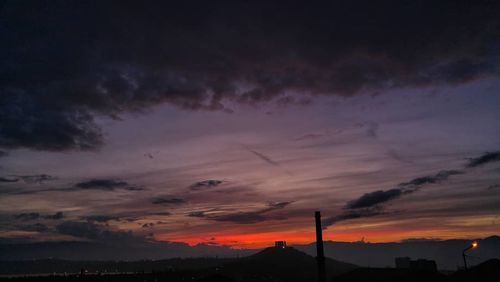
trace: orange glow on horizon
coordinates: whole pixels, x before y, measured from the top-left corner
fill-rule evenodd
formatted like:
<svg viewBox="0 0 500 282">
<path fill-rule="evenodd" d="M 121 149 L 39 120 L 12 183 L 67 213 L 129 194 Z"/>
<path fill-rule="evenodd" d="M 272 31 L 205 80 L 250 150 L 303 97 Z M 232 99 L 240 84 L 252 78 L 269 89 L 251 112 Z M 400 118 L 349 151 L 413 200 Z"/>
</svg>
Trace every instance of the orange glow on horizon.
<svg viewBox="0 0 500 282">
<path fill-rule="evenodd" d="M 303 231 L 286 231 L 264 232 L 241 234 L 227 234 L 223 233 L 215 234 L 197 234 L 193 236 L 187 236 L 184 234 L 156 234 L 155 239 L 159 241 L 181 242 L 186 243 L 192 246 L 199 244 L 209 244 L 232 247 L 237 249 L 246 248 L 251 249 L 268 247 L 273 246 L 275 241 L 285 240 L 288 245 L 308 244 L 315 241 L 315 232 L 309 230 Z M 440 229 L 432 230 L 419 230 L 419 229 L 405 230 L 389 229 L 380 230 L 366 230 L 362 231 L 358 230 L 323 230 L 323 239 L 326 241 L 351 242 L 361 241 L 361 238 L 366 238 L 366 242 L 374 243 L 397 242 L 410 238 L 434 238 L 438 239 L 461 238 L 468 238 L 464 234 L 449 232 Z M 477 238 L 489 236 L 484 234 L 477 234 Z M 477 242 L 473 242 L 473 248 L 477 247 Z M 471 236 L 476 236 L 475 234 L 468 234 Z"/>
<path fill-rule="evenodd" d="M 274 242 L 281 240 L 287 241 L 287 244 L 306 244 L 314 241 L 315 233 L 310 231 L 304 232 L 270 232 L 247 234 L 240 234 L 224 235 L 218 234 L 211 237 L 210 235 L 206 236 L 201 235 L 195 236 L 186 236 L 178 235 L 174 237 L 170 236 L 167 234 L 160 234 L 154 237 L 156 240 L 163 241 L 168 241 L 183 242 L 192 246 L 205 243 L 228 246 L 236 248 L 259 248 L 268 247 L 274 245 Z M 211 240 L 206 238 L 213 238 L 216 240 Z"/>
</svg>

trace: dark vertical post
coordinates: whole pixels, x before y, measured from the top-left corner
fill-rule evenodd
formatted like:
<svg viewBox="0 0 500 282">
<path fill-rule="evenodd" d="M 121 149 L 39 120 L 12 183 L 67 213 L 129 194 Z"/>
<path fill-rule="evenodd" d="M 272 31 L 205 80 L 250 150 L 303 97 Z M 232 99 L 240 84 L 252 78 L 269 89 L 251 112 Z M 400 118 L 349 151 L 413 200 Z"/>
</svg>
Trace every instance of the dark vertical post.
<svg viewBox="0 0 500 282">
<path fill-rule="evenodd" d="M 468 269 L 467 265 L 465 252 L 462 253 L 464 263 L 464 267 L 465 271 L 468 271 Z"/>
<path fill-rule="evenodd" d="M 316 211 L 315 213 L 316 231 L 316 239 L 317 255 L 316 260 L 317 258 L 318 274 L 318 281 L 321 282 L 325 282 L 326 280 L 325 258 L 324 254 L 323 241 L 322 235 L 321 216 L 320 211 Z"/>
</svg>

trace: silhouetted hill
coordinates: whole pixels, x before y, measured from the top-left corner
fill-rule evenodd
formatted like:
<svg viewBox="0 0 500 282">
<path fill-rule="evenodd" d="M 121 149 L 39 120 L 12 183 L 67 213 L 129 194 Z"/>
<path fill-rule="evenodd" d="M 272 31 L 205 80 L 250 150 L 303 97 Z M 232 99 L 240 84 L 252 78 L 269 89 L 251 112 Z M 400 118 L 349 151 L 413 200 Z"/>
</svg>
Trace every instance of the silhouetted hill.
<svg viewBox="0 0 500 282">
<path fill-rule="evenodd" d="M 315 281 L 317 277 L 317 266 L 315 258 L 293 248 L 284 249 L 272 248 L 267 248 L 256 254 L 247 257 L 230 259 L 204 258 L 155 260 L 149 260 L 129 262 L 123 261 L 72 261 L 58 260 L 6 261 L 0 262 L 0 274 L 39 273 L 48 273 L 59 272 L 78 273 L 82 268 L 88 270 L 89 274 L 99 272 L 117 272 L 140 273 L 145 272 L 144 277 L 155 279 L 151 272 L 157 272 L 157 277 L 169 278 L 171 282 L 174 276 L 178 278 L 193 276 L 204 280 L 200 281 L 217 281 L 217 277 L 224 277 L 241 281 Z M 351 271 L 358 266 L 326 258 L 327 275 L 330 277 Z M 140 277 L 132 273 L 129 277 L 122 278 L 131 281 L 139 281 Z M 97 280 L 96 275 L 90 275 L 87 279 Z M 70 281 L 75 278 L 68 277 L 65 281 Z"/>
<path fill-rule="evenodd" d="M 452 281 L 466 281 L 491 282 L 495 281 L 495 282 L 500 280 L 500 259 L 491 259 L 476 266 L 471 268 L 467 271 L 463 270 L 458 271 L 452 275 Z"/>
<path fill-rule="evenodd" d="M 435 260 L 439 269 L 444 270 L 455 270 L 463 265 L 461 253 L 463 249 L 471 244 L 472 240 L 435 240 L 415 239 L 396 243 L 375 243 L 353 242 L 345 242 L 325 241 L 324 245 L 325 249 L 325 255 L 328 257 L 362 266 L 371 267 L 394 267 L 394 257 L 410 257 L 414 259 L 422 258 L 426 259 Z M 478 239 L 479 246 L 477 249 L 470 251 L 468 261 L 470 265 L 476 265 L 489 259 L 496 258 L 500 259 L 500 236 L 492 236 L 484 239 Z M 314 243 L 306 245 L 298 245 L 294 247 L 311 255 L 314 255 L 316 251 Z"/>
<path fill-rule="evenodd" d="M 294 248 L 289 247 L 284 249 L 274 248 L 267 248 L 258 253 L 227 264 L 224 267 L 223 273 L 226 273 L 230 276 L 237 277 L 242 277 L 243 281 L 317 281 L 317 264 L 315 258 Z M 329 277 L 350 271 L 356 268 L 357 266 L 327 258 L 326 261 L 327 274 Z"/>
</svg>

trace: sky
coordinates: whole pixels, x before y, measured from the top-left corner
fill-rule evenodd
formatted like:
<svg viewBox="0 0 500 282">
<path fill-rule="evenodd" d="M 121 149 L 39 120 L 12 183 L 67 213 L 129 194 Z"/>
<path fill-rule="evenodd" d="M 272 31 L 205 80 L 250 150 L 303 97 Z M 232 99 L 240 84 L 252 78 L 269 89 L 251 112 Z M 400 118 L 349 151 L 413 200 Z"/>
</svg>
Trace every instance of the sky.
<svg viewBox="0 0 500 282">
<path fill-rule="evenodd" d="M 293 245 L 314 242 L 314 210 L 322 211 L 325 240 L 387 242 L 418 238 L 482 238 L 500 233 L 500 19 L 500 5 L 495 1 L 380 1 L 335 1 L 325 4 L 289 1 L 268 3 L 223 1 L 218 4 L 194 1 L 184 3 L 109 1 L 4 1 L 0 7 L 0 145 L 0 244 L 73 241 L 130 244 L 161 242 L 241 248 L 262 248 L 282 239 Z"/>
</svg>

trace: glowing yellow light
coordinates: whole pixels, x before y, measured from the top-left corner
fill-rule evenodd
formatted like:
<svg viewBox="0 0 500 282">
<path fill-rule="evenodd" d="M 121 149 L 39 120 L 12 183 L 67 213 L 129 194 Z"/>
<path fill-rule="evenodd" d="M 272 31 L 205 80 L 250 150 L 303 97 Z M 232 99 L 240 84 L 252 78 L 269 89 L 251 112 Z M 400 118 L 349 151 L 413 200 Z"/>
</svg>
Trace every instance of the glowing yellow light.
<svg viewBox="0 0 500 282">
<path fill-rule="evenodd" d="M 472 248 L 476 248 L 478 245 L 478 243 L 477 242 L 473 242 L 472 244 Z"/>
</svg>

